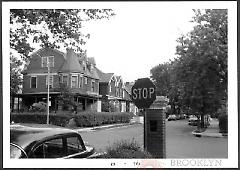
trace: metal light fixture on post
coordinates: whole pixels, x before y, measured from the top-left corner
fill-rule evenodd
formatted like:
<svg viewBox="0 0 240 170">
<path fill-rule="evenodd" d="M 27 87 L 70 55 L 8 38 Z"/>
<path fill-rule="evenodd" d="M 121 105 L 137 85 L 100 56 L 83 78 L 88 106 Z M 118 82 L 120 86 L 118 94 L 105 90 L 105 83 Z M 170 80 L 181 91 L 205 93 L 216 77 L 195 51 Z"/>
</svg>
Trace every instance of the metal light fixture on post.
<svg viewBox="0 0 240 170">
<path fill-rule="evenodd" d="M 50 75 L 49 77 L 50 72 L 50 68 L 48 58 L 47 59 L 47 66 L 48 70 L 47 83 L 47 124 L 49 124 L 49 79 Z"/>
</svg>

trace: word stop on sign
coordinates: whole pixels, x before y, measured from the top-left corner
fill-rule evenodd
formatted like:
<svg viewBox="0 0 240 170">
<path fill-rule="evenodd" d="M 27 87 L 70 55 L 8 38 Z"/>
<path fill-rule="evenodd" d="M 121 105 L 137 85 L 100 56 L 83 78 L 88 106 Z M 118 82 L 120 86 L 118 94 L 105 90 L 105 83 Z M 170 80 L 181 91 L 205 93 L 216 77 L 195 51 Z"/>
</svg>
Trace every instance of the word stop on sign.
<svg viewBox="0 0 240 170">
<path fill-rule="evenodd" d="M 145 99 L 152 98 L 152 96 L 154 93 L 154 88 L 135 88 L 137 89 L 133 89 L 132 93 L 133 91 L 132 97 L 134 100 L 137 99 Z"/>
</svg>

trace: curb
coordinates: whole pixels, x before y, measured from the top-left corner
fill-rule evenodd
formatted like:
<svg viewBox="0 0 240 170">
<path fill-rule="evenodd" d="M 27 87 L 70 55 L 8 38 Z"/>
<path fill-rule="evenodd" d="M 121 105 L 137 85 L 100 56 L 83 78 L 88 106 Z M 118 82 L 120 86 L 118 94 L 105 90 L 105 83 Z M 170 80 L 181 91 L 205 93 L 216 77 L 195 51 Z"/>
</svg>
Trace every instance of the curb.
<svg viewBox="0 0 240 170">
<path fill-rule="evenodd" d="M 197 137 L 207 137 L 222 138 L 227 138 L 228 137 L 227 134 L 217 133 L 210 133 L 204 132 L 202 133 L 193 131 L 192 134 Z"/>
<path fill-rule="evenodd" d="M 79 132 L 95 131 L 97 130 L 108 129 L 118 127 L 127 126 L 136 124 L 138 123 L 128 123 L 124 124 L 114 124 L 112 125 L 98 126 L 86 128 L 81 128 L 77 129 L 79 128 L 73 129 Z"/>
</svg>

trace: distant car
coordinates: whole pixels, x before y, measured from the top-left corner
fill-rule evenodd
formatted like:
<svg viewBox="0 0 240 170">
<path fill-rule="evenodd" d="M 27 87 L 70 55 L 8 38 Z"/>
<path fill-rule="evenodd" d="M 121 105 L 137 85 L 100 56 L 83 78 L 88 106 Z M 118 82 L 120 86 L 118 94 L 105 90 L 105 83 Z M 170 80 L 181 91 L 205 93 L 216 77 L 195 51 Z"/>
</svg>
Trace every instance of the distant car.
<svg viewBox="0 0 240 170">
<path fill-rule="evenodd" d="M 177 120 L 177 116 L 175 115 L 169 115 L 167 120 L 169 121 L 173 120 Z"/>
<path fill-rule="evenodd" d="M 86 146 L 82 139 L 80 134 L 77 131 L 65 128 L 52 125 L 40 124 L 10 124 L 10 157 L 13 158 L 73 158 L 92 158 L 100 156 L 100 154 L 96 153 L 93 147 L 89 146 Z"/>
<path fill-rule="evenodd" d="M 198 124 L 198 120 L 199 121 L 197 117 L 194 115 L 190 115 L 188 121 L 188 125 L 195 126 L 199 125 Z"/>
<path fill-rule="evenodd" d="M 186 114 L 180 114 L 180 119 L 186 119 L 187 115 L 186 117 Z"/>
</svg>

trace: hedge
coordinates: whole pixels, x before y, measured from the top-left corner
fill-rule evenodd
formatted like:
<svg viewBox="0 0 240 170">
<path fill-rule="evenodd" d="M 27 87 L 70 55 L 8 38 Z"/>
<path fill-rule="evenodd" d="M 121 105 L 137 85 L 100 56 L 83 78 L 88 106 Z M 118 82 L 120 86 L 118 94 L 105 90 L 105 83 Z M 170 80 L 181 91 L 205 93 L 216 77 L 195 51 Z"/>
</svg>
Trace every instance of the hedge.
<svg viewBox="0 0 240 170">
<path fill-rule="evenodd" d="M 226 114 L 221 114 L 221 116 L 220 114 L 218 118 L 219 120 L 219 132 L 222 133 L 228 133 L 228 115 Z"/>
<path fill-rule="evenodd" d="M 50 124 L 52 124 L 60 126 L 66 126 L 71 119 L 74 120 L 77 127 L 90 127 L 102 125 L 106 124 L 123 123 L 129 123 L 131 118 L 132 118 L 132 114 L 131 113 L 121 112 L 81 112 L 77 114 L 74 114 L 67 112 L 63 113 L 50 113 L 49 118 Z M 47 119 L 46 113 L 38 112 L 34 113 L 30 113 L 26 112 L 28 113 L 11 113 L 11 115 L 10 120 L 16 123 L 38 123 L 42 124 L 46 123 L 46 119 Z"/>
<path fill-rule="evenodd" d="M 13 121 L 15 123 L 33 123 L 42 124 L 46 124 L 47 120 L 47 116 L 46 113 L 40 112 L 33 112 L 35 113 L 29 112 L 25 112 L 27 113 L 11 113 L 10 118 L 11 122 Z M 49 118 L 50 124 L 61 126 L 65 126 L 68 121 L 68 120 L 72 118 L 72 115 L 70 114 L 59 114 L 51 113 L 50 115 L 49 113 Z"/>
</svg>

